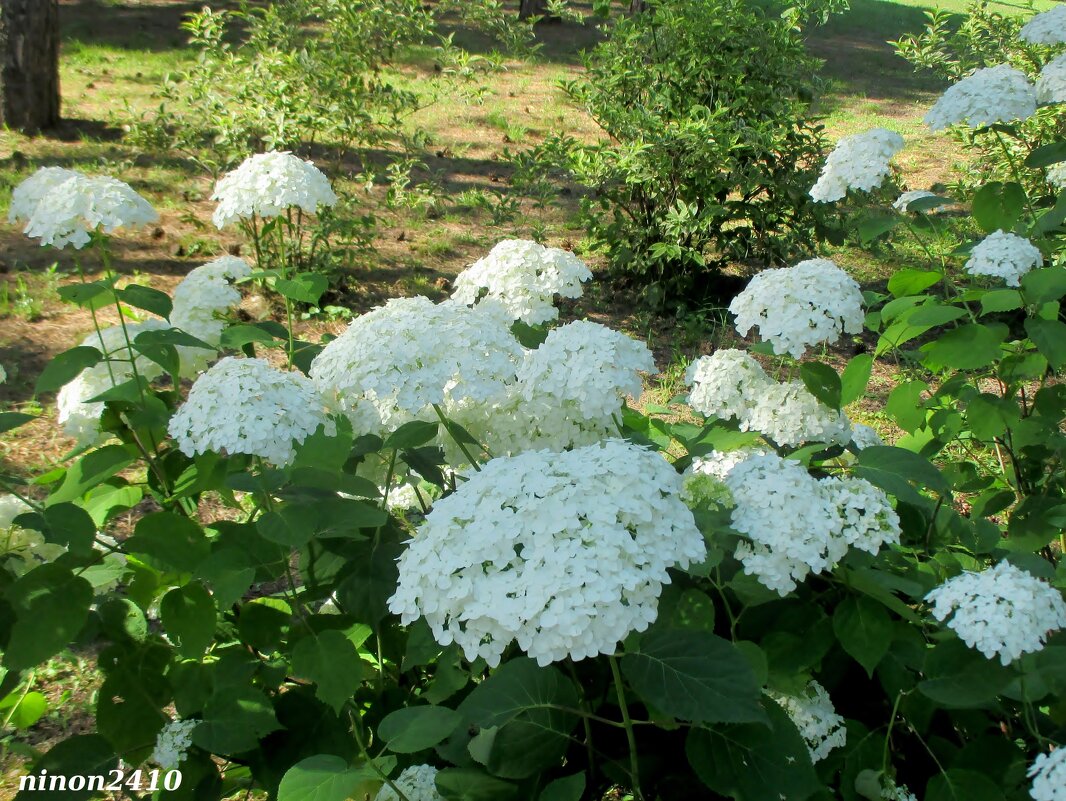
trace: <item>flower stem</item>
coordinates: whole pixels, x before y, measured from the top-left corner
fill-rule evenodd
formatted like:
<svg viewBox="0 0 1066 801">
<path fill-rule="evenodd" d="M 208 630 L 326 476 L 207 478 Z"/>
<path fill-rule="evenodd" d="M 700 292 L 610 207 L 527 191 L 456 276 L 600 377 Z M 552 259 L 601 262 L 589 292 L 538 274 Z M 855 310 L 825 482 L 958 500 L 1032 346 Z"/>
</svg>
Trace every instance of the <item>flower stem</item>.
<svg viewBox="0 0 1066 801">
<path fill-rule="evenodd" d="M 471 454 L 463 441 L 460 440 L 452 430 L 448 421 L 438 404 L 433 404 L 433 407 L 443 426 L 448 433 L 456 443 L 465 457 L 468 459 L 475 471 L 480 472 L 481 469 L 477 461 Z"/>
<path fill-rule="evenodd" d="M 645 801 L 640 788 L 639 763 L 634 730 L 625 698 L 624 688 L 617 660 L 614 656 L 608 656 L 608 662 L 610 666 L 615 687 L 617 698 L 626 732 L 630 761 L 630 769 L 633 795 L 636 801 Z"/>
</svg>

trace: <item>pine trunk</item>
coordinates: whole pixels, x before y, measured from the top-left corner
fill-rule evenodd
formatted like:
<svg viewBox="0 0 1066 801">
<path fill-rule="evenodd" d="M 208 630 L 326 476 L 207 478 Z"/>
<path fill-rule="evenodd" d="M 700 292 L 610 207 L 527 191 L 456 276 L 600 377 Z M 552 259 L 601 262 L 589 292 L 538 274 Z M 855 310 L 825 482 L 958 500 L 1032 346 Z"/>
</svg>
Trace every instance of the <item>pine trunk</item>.
<svg viewBox="0 0 1066 801">
<path fill-rule="evenodd" d="M 58 0 L 0 0 L 0 52 L 4 61 L 0 73 L 0 122 L 11 128 L 30 133 L 55 126 L 60 120 Z"/>
<path fill-rule="evenodd" d="M 520 0 L 519 14 L 519 18 L 524 20 L 534 16 L 545 17 L 547 9 L 547 5 L 545 0 Z"/>
<path fill-rule="evenodd" d="M 646 0 L 631 0 L 629 10 L 630 14 L 635 14 L 640 13 L 646 10 Z"/>
</svg>

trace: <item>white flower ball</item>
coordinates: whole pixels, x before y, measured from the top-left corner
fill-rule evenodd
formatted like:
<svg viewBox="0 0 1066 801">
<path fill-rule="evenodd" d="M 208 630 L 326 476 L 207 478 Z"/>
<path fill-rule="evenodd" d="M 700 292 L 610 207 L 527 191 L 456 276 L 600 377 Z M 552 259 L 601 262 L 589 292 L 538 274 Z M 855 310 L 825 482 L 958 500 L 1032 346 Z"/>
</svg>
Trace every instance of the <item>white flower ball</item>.
<svg viewBox="0 0 1066 801">
<path fill-rule="evenodd" d="M 898 133 L 882 128 L 874 129 L 842 138 L 827 159 L 817 182 L 810 191 L 810 195 L 815 202 L 832 202 L 842 199 L 850 189 L 869 191 L 880 186 L 891 170 L 890 161 L 904 146 L 904 140 Z"/>
<path fill-rule="evenodd" d="M 427 764 L 411 766 L 403 770 L 394 781 L 395 786 L 406 796 L 407 801 L 443 801 L 443 797 L 436 790 L 435 780 L 438 772 L 437 768 Z M 387 784 L 382 786 L 376 795 L 374 801 L 399 801 L 399 795 Z"/>
<path fill-rule="evenodd" d="M 1039 753 L 1028 770 L 1027 776 L 1032 779 L 1030 795 L 1035 801 L 1066 801 L 1066 747 L 1061 746 L 1048 753 Z"/>
<path fill-rule="evenodd" d="M 969 647 L 977 649 L 989 659 L 998 656 L 1003 665 L 1008 665 L 1023 654 L 1042 650 L 1047 635 L 1066 626 L 1066 602 L 1056 588 L 1003 560 L 995 567 L 978 572 L 966 572 L 952 578 L 928 593 L 924 599 L 933 604 L 932 615 L 941 623 L 950 617 L 947 624 Z"/>
<path fill-rule="evenodd" d="M 8 215 L 8 222 L 13 223 L 20 222 L 25 223 L 31 219 L 40 201 L 54 189 L 68 180 L 80 176 L 77 172 L 61 167 L 43 167 L 22 182 L 13 190 Z"/>
<path fill-rule="evenodd" d="M 735 418 L 743 419 L 758 398 L 775 383 L 768 377 L 759 363 L 745 352 L 735 349 L 721 349 L 708 356 L 702 356 L 689 365 L 686 372 L 686 382 L 693 387 L 687 400 L 690 407 L 706 416 L 716 416 L 724 419 Z"/>
<path fill-rule="evenodd" d="M 688 508 L 680 501 L 681 476 L 659 455 L 619 439 L 564 452 L 536 451 L 490 460 L 453 494 L 437 502 L 399 560 L 399 585 L 388 606 L 406 625 L 424 615 L 438 644 L 458 643 L 469 661 L 480 657 L 495 667 L 512 641 L 542 666 L 569 657 L 575 660 L 612 652 L 631 631 L 643 631 L 655 620 L 662 585 L 670 582 L 668 568 L 685 567 L 706 557 L 705 543 Z"/>
<path fill-rule="evenodd" d="M 233 222 L 257 216 L 261 218 L 277 217 L 292 208 L 298 208 L 307 213 L 316 213 L 320 206 L 332 207 L 338 200 L 326 176 L 310 161 L 305 161 L 288 152 L 271 151 L 249 157 L 235 170 L 227 174 L 217 182 L 211 198 L 219 203 L 212 217 L 219 230 Z"/>
<path fill-rule="evenodd" d="M 192 733 L 201 721 L 197 719 L 178 719 L 169 721 L 158 733 L 155 747 L 149 759 L 163 769 L 170 770 L 178 768 L 181 762 L 185 760 L 189 749 L 192 745 Z"/>
<path fill-rule="evenodd" d="M 460 273 L 454 283 L 453 299 L 463 304 L 472 305 L 484 298 L 492 298 L 502 303 L 514 319 L 534 326 L 558 318 L 558 309 L 552 304 L 555 295 L 567 298 L 579 298 L 582 294 L 581 283 L 591 278 L 591 273 L 585 263 L 572 253 L 562 249 L 545 247 L 528 240 L 507 240 L 499 243 L 484 257 Z"/>
<path fill-rule="evenodd" d="M 1057 57 L 1044 66 L 1036 82 L 1035 89 L 1039 104 L 1046 104 L 1066 102 L 1066 53 Z"/>
<path fill-rule="evenodd" d="M 1043 255 L 1028 239 L 999 230 L 989 235 L 972 249 L 970 257 L 964 266 L 966 272 L 975 276 L 988 276 L 1002 278 L 1007 286 L 1019 287 L 1020 278 L 1032 269 L 1043 265 Z"/>
<path fill-rule="evenodd" d="M 240 302 L 240 293 L 230 282 L 251 275 L 251 267 L 241 258 L 230 256 L 223 256 L 190 271 L 175 288 L 173 294 L 173 308 L 169 319 L 172 325 L 210 345 L 218 346 L 225 323 L 219 316 Z M 179 347 L 183 374 L 190 375 L 202 370 L 215 355 L 216 351 L 190 347 Z"/>
<path fill-rule="evenodd" d="M 821 259 L 810 259 L 788 268 L 766 270 L 756 274 L 746 288 L 734 298 L 728 309 L 736 317 L 735 326 L 740 336 L 746 336 L 750 329 L 757 328 L 761 337 L 772 344 L 775 354 L 789 353 L 795 358 L 801 358 L 808 346 L 837 341 L 843 333 L 861 333 L 864 320 L 862 291 L 858 284 L 832 261 Z"/>
<path fill-rule="evenodd" d="M 876 430 L 865 424 L 857 423 L 852 425 L 851 432 L 851 442 L 858 451 L 868 447 L 884 446 L 886 444 Z"/>
<path fill-rule="evenodd" d="M 99 231 L 107 235 L 122 227 L 139 227 L 155 222 L 159 217 L 150 204 L 127 184 L 114 178 L 73 173 L 65 180 L 59 183 L 59 173 L 52 173 L 38 178 L 40 173 L 27 180 L 35 182 L 12 208 L 10 214 L 24 215 L 33 204 L 24 232 L 28 236 L 41 239 L 41 244 L 63 249 L 69 243 L 77 250 L 89 243 L 92 233 Z"/>
<path fill-rule="evenodd" d="M 846 744 L 846 731 L 844 718 L 837 713 L 826 690 L 819 682 L 812 680 L 805 689 L 803 696 L 791 696 L 771 691 L 766 692 L 772 698 L 785 710 L 807 744 L 812 762 L 817 762 L 825 758 L 834 749 Z"/>
<path fill-rule="evenodd" d="M 334 427 L 324 411 L 321 397 L 310 380 L 300 373 L 277 370 L 264 360 L 228 357 L 215 364 L 195 381 L 186 401 L 170 420 L 169 433 L 176 440 L 181 451 L 188 456 L 209 452 L 253 455 L 279 466 L 290 464 L 295 454 L 294 443 L 301 443 L 323 425 L 330 434 Z"/>
<path fill-rule="evenodd" d="M 1001 122 L 1024 120 L 1035 114 L 1037 105 L 1036 92 L 1024 73 L 1006 64 L 980 69 L 948 88 L 925 116 L 924 122 L 934 132 L 954 125 L 965 124 L 972 128 L 978 128 Z"/>
<path fill-rule="evenodd" d="M 759 395 L 751 399 L 750 405 L 739 419 L 741 430 L 758 432 L 778 446 L 796 446 L 809 442 L 820 442 L 828 444 L 846 445 L 851 439 L 851 425 L 845 413 L 822 404 L 799 380 L 785 383 L 772 383 Z"/>
<path fill-rule="evenodd" d="M 1019 37 L 1024 41 L 1034 44 L 1052 45 L 1066 42 L 1066 7 L 1059 5 L 1047 11 L 1034 15 L 1020 30 Z"/>
<path fill-rule="evenodd" d="M 1066 189 L 1066 161 L 1062 161 L 1051 165 L 1047 167 L 1047 174 L 1046 179 L 1049 184 L 1059 190 Z"/>
</svg>

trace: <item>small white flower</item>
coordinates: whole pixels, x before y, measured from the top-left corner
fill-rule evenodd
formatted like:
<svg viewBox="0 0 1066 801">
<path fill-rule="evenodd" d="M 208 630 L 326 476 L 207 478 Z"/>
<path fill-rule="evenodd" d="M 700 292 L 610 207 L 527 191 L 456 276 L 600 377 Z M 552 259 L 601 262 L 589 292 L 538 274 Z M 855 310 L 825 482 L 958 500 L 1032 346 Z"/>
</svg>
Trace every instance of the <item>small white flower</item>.
<svg viewBox="0 0 1066 801">
<path fill-rule="evenodd" d="M 768 377 L 759 363 L 745 352 L 735 349 L 721 349 L 708 356 L 702 356 L 690 364 L 686 371 L 686 382 L 693 386 L 687 402 L 691 408 L 707 416 L 716 416 L 724 419 L 742 418 L 754 404 L 754 400 L 775 383 Z"/>
<path fill-rule="evenodd" d="M 1047 182 L 1054 187 L 1060 190 L 1066 189 L 1066 161 L 1051 164 L 1047 169 Z"/>
<path fill-rule="evenodd" d="M 406 797 L 410 801 L 443 801 L 443 797 L 437 792 L 435 783 L 437 768 L 427 764 L 411 766 L 403 770 L 394 781 L 395 785 Z M 399 801 L 399 795 L 387 784 L 382 786 L 376 795 L 374 801 Z"/>
<path fill-rule="evenodd" d="M 776 354 L 788 353 L 799 359 L 809 346 L 837 341 L 843 333 L 855 334 L 861 332 L 864 320 L 862 291 L 858 284 L 832 261 L 821 259 L 812 259 L 798 263 L 795 267 L 765 270 L 755 275 L 744 290 L 734 298 L 728 309 L 736 317 L 735 328 L 742 337 L 756 327 L 762 339 L 771 343 Z"/>
<path fill-rule="evenodd" d="M 859 450 L 869 447 L 885 446 L 885 444 L 883 440 L 876 430 L 869 426 L 861 423 L 852 424 L 851 435 L 851 443 Z"/>
<path fill-rule="evenodd" d="M 946 624 L 970 647 L 976 649 L 990 659 L 998 655 L 1003 665 L 1008 665 L 1023 654 L 1042 650 L 1047 635 L 1066 626 L 1066 602 L 1056 588 L 1003 560 L 995 567 L 978 572 L 966 572 L 952 578 L 928 593 L 924 599 L 933 604 L 932 616 L 942 622 L 950 618 Z"/>
<path fill-rule="evenodd" d="M 558 318 L 558 309 L 552 304 L 555 295 L 567 298 L 579 298 L 582 294 L 581 283 L 591 278 L 591 273 L 585 263 L 572 253 L 562 249 L 545 247 L 528 240 L 507 240 L 499 243 L 484 257 L 460 273 L 455 280 L 453 298 L 460 303 L 471 305 L 484 298 L 496 299 L 505 306 L 513 318 L 532 325 L 541 324 Z"/>
<path fill-rule="evenodd" d="M 828 693 L 819 682 L 812 680 L 806 687 L 803 696 L 792 696 L 772 691 L 766 691 L 786 712 L 796 726 L 807 745 L 812 762 L 817 762 L 826 757 L 834 749 L 846 744 L 846 731 L 844 718 L 836 712 Z"/>
<path fill-rule="evenodd" d="M 817 182 L 810 191 L 810 195 L 815 202 L 833 202 L 841 199 L 852 189 L 868 192 L 880 186 L 891 170 L 890 161 L 904 146 L 904 140 L 898 133 L 882 128 L 876 128 L 842 138 L 827 159 Z"/>
<path fill-rule="evenodd" d="M 165 770 L 176 769 L 187 756 L 188 749 L 192 746 L 192 732 L 201 721 L 194 719 L 179 719 L 171 721 L 164 726 L 158 734 L 155 747 L 149 759 Z"/>
<path fill-rule="evenodd" d="M 707 548 L 688 508 L 680 501 L 681 476 L 659 455 L 619 439 L 564 452 L 534 451 L 490 460 L 453 494 L 437 502 L 399 559 L 399 583 L 388 607 L 406 625 L 424 615 L 438 644 L 459 644 L 469 661 L 481 656 L 494 667 L 511 641 L 542 665 L 569 657 L 576 660 L 612 652 L 631 631 L 644 631 L 656 618 L 661 585 L 670 582 L 668 568 L 685 567 L 704 558 Z"/>
<path fill-rule="evenodd" d="M 918 801 L 917 797 L 909 789 L 906 785 L 897 784 L 893 779 L 886 777 L 881 792 L 881 797 L 887 801 Z"/>
<path fill-rule="evenodd" d="M 173 294 L 173 308 L 169 319 L 172 325 L 210 345 L 218 346 L 225 323 L 219 316 L 240 302 L 240 293 L 230 282 L 251 275 L 251 267 L 242 259 L 231 256 L 222 256 L 191 271 L 175 288 Z M 181 347 L 179 351 L 182 361 L 182 373 L 187 375 L 193 374 L 203 369 L 217 353 L 203 348 Z"/>
<path fill-rule="evenodd" d="M 984 127 L 994 123 L 1024 120 L 1036 113 L 1037 102 L 1035 89 L 1021 71 L 1007 65 L 999 65 L 980 69 L 948 88 L 925 116 L 924 122 L 931 130 L 936 131 L 958 124 L 965 124 L 972 128 Z"/>
<path fill-rule="evenodd" d="M 989 276 L 1001 278 L 1009 286 L 1017 287 L 1022 276 L 1034 268 L 1040 267 L 1043 263 L 1043 255 L 1028 239 L 998 230 L 989 235 L 972 249 L 970 257 L 963 268 L 967 273 L 977 276 Z"/>
<path fill-rule="evenodd" d="M 280 466 L 290 463 L 295 455 L 294 442 L 301 443 L 323 425 L 329 433 L 334 428 L 324 412 L 322 400 L 311 381 L 301 373 L 278 370 L 262 360 L 227 357 L 215 364 L 195 381 L 186 401 L 170 420 L 169 431 L 187 457 L 207 452 L 254 455 Z"/>
<path fill-rule="evenodd" d="M 211 199 L 219 202 L 212 219 L 219 229 L 233 222 L 257 216 L 261 218 L 277 217 L 290 208 L 298 208 L 307 213 L 316 213 L 320 206 L 332 207 L 339 199 L 333 191 L 326 176 L 310 161 L 305 161 L 288 152 L 271 151 L 249 157 L 238 168 L 224 176 L 216 185 Z"/>
<path fill-rule="evenodd" d="M 1030 795 L 1035 801 L 1066 801 L 1066 747 L 1061 746 L 1048 753 L 1039 753 L 1028 770 L 1027 776 L 1032 779 Z"/>
<path fill-rule="evenodd" d="M 1042 104 L 1061 103 L 1066 101 L 1066 53 L 1057 57 L 1044 66 L 1036 82 L 1035 88 L 1038 102 Z"/>
<path fill-rule="evenodd" d="M 1059 5 L 1049 10 L 1035 15 L 1022 27 L 1018 36 L 1023 40 L 1033 44 L 1053 45 L 1066 42 L 1066 7 Z"/>
</svg>

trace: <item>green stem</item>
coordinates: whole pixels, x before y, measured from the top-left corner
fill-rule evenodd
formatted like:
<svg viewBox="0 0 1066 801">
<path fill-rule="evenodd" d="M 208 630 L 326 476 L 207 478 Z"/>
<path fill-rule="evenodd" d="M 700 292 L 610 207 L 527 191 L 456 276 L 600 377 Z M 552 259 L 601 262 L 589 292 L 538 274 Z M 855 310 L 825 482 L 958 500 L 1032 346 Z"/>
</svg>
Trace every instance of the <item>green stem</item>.
<svg viewBox="0 0 1066 801">
<path fill-rule="evenodd" d="M 378 776 L 396 795 L 400 801 L 411 801 L 397 785 L 387 776 L 370 756 L 368 752 L 361 734 L 360 729 L 362 724 L 361 717 L 349 707 L 349 714 L 352 720 L 353 726 L 353 733 L 361 754 L 364 759 L 371 768 Z"/>
<path fill-rule="evenodd" d="M 1015 181 L 1022 189 L 1031 221 L 1035 223 L 1035 211 L 1020 176 L 1020 171 L 1018 167 L 1016 159 L 1007 146 L 999 130 L 992 129 L 996 138 L 1010 165 L 1012 175 Z"/>
<path fill-rule="evenodd" d="M 630 769 L 633 795 L 636 801 L 645 801 L 640 786 L 639 763 L 634 730 L 625 698 L 624 688 L 617 660 L 614 656 L 608 656 L 608 662 L 610 666 L 615 687 L 617 698 L 626 732 L 630 761 Z"/>
<path fill-rule="evenodd" d="M 456 443 L 465 457 L 466 457 L 476 472 L 480 472 L 481 469 L 477 461 L 471 454 L 466 446 L 453 432 L 447 419 L 440 408 L 438 404 L 433 404 L 433 407 L 444 428 Z"/>
</svg>

